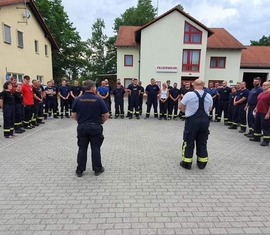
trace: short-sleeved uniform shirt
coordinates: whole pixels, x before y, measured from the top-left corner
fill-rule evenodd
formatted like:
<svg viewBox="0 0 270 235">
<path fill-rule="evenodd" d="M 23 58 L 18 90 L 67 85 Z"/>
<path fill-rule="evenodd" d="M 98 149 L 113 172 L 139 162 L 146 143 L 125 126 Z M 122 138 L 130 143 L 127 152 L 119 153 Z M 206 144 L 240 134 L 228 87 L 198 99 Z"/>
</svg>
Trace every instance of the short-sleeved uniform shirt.
<svg viewBox="0 0 270 235">
<path fill-rule="evenodd" d="M 149 86 L 148 84 L 145 90 L 147 93 L 147 98 L 149 99 L 153 99 L 151 100 L 156 99 L 157 99 L 157 95 L 159 94 L 160 89 L 157 84 L 153 85 L 149 84 Z"/>
<path fill-rule="evenodd" d="M 14 105 L 15 103 L 15 99 L 13 93 L 10 91 L 3 90 L 0 94 L 0 99 L 3 99 L 3 103 L 4 107 L 6 105 Z"/>
<path fill-rule="evenodd" d="M 220 101 L 227 102 L 229 101 L 229 95 L 231 92 L 231 88 L 227 86 L 228 87 L 223 87 L 218 89 L 219 99 Z"/>
<path fill-rule="evenodd" d="M 115 87 L 113 91 L 113 94 L 115 98 L 115 100 L 122 100 L 124 96 L 125 92 L 124 87 L 122 86 L 118 87 Z"/>
<path fill-rule="evenodd" d="M 180 90 L 177 88 L 172 88 L 169 90 L 169 94 L 175 99 L 180 95 Z"/>
<path fill-rule="evenodd" d="M 109 111 L 107 107 L 107 106 L 102 98 L 93 93 L 87 92 L 86 92 L 81 96 L 80 96 L 74 100 L 72 107 L 72 112 L 78 113 L 77 114 L 77 121 L 79 125 L 81 125 L 89 123 L 102 124 L 102 114 L 110 112 Z"/>
<path fill-rule="evenodd" d="M 37 87 L 33 87 L 33 94 L 34 94 L 39 98 L 41 99 L 42 97 L 42 90 L 41 89 Z M 38 100 L 34 98 L 34 102 L 35 104 L 41 102 L 39 101 Z"/>
<path fill-rule="evenodd" d="M 261 86 L 257 86 L 259 87 L 254 87 L 249 93 L 247 101 L 247 104 L 250 106 L 255 106 L 257 103 L 257 98 L 259 94 L 263 92 L 263 90 Z"/>
<path fill-rule="evenodd" d="M 109 87 L 107 86 L 104 87 L 100 86 L 101 87 L 97 87 L 99 88 L 97 89 L 100 95 L 102 96 L 106 96 L 109 92 Z"/>
<path fill-rule="evenodd" d="M 268 112 L 270 104 L 270 91 L 268 91 L 266 92 L 260 93 L 258 96 L 257 108 L 257 112 L 266 114 Z"/>
<path fill-rule="evenodd" d="M 59 92 L 63 97 L 67 97 L 70 91 L 70 90 L 69 86 L 60 86 L 59 88 Z"/>
<path fill-rule="evenodd" d="M 249 90 L 247 89 L 243 89 L 245 90 L 241 90 L 237 91 L 236 101 L 240 100 L 241 98 L 246 97 L 246 99 L 240 104 L 246 104 L 247 103 L 247 99 L 249 94 Z"/>
<path fill-rule="evenodd" d="M 45 89 L 45 91 L 54 92 L 56 92 L 56 87 L 55 86 L 49 87 L 47 86 Z M 55 94 L 46 94 L 46 99 L 53 99 L 55 96 Z"/>
<path fill-rule="evenodd" d="M 140 86 L 136 85 L 135 87 L 133 84 L 131 84 L 128 86 L 128 90 L 132 91 L 130 92 L 130 96 L 131 98 L 135 98 L 139 97 L 140 93 Z"/>
<path fill-rule="evenodd" d="M 186 93 L 181 101 L 182 104 L 186 106 L 185 112 L 185 116 L 188 117 L 189 117 L 195 114 L 199 107 L 199 101 L 198 97 L 195 92 L 190 92 Z M 204 109 L 207 114 L 209 114 L 209 111 L 210 109 L 213 105 L 213 101 L 212 96 L 208 93 L 207 93 L 204 100 Z M 202 97 L 204 93 L 204 90 L 196 90 L 200 95 Z"/>
<path fill-rule="evenodd" d="M 72 92 L 75 97 L 78 97 L 81 91 L 82 91 L 82 87 L 80 86 L 72 86 L 71 89 Z"/>
<path fill-rule="evenodd" d="M 31 85 L 23 83 L 21 87 L 21 91 L 23 95 L 23 101 L 24 105 L 33 105 L 34 103 L 33 93 L 33 89 Z"/>
<path fill-rule="evenodd" d="M 21 92 L 18 92 L 16 91 L 12 94 L 14 95 L 15 103 L 16 104 L 22 104 L 23 102 L 23 97 Z"/>
</svg>

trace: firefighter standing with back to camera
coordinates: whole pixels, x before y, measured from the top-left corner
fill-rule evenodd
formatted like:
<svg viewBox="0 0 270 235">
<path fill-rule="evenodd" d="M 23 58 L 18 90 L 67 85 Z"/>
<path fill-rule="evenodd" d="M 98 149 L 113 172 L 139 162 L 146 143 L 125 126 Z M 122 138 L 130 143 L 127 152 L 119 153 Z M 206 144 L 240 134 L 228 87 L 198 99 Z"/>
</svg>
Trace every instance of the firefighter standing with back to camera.
<svg viewBox="0 0 270 235">
<path fill-rule="evenodd" d="M 204 169 L 208 161 L 207 143 L 209 132 L 209 124 L 210 122 L 209 117 L 209 113 L 211 110 L 213 105 L 213 101 L 211 95 L 203 90 L 204 88 L 204 81 L 201 79 L 195 79 L 194 84 L 195 91 L 186 93 L 183 98 L 180 102 L 179 107 L 182 112 L 185 112 L 185 116 L 186 118 L 183 138 L 184 140 L 182 147 L 182 160 L 179 165 L 187 169 L 191 169 L 193 153 L 194 149 L 194 142 L 196 142 L 197 165 L 200 169 Z"/>
</svg>

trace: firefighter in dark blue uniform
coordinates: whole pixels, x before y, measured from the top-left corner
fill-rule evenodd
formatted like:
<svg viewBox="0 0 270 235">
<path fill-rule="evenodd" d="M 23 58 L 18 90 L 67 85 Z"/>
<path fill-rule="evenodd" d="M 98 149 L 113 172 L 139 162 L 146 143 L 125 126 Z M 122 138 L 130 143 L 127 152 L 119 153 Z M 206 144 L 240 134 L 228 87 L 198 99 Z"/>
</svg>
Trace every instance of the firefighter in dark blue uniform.
<svg viewBox="0 0 270 235">
<path fill-rule="evenodd" d="M 214 86 L 214 83 L 213 82 L 209 82 L 208 90 L 212 97 L 213 101 L 213 109 L 211 111 L 209 117 L 211 122 L 212 120 L 213 122 L 213 112 L 215 108 L 215 114 L 216 112 L 217 114 L 217 110 L 216 107 L 218 107 L 214 105 L 216 105 L 216 99 L 218 98 L 217 94 L 217 90 Z"/>
<path fill-rule="evenodd" d="M 32 119 L 32 125 L 38 126 L 40 122 L 40 121 L 38 122 L 39 119 L 37 118 L 41 116 L 40 113 L 41 113 L 40 109 L 44 108 L 41 106 L 43 102 L 42 95 L 40 87 L 38 87 L 38 81 L 36 80 L 32 80 L 33 88 L 34 104 L 34 115 Z"/>
<path fill-rule="evenodd" d="M 124 98 L 125 90 L 123 86 L 121 84 L 120 80 L 118 80 L 117 83 L 116 87 L 113 90 L 112 94 L 114 95 L 115 109 L 115 118 L 116 120 L 119 116 L 119 114 L 122 120 L 124 117 Z"/>
<path fill-rule="evenodd" d="M 151 107 L 153 104 L 154 112 L 154 117 L 157 118 L 158 118 L 157 104 L 158 104 L 157 99 L 157 97 L 159 93 L 160 89 L 156 83 L 155 79 L 153 78 L 152 77 L 151 82 L 149 85 L 148 84 L 145 90 L 147 95 L 147 109 L 145 118 L 149 118 L 150 114 Z"/>
<path fill-rule="evenodd" d="M 222 113 L 223 111 L 224 124 L 227 125 L 228 125 L 228 107 L 229 95 L 231 91 L 231 88 L 227 86 L 227 81 L 223 81 L 222 83 L 222 87 L 218 89 L 218 95 L 219 99 L 218 106 L 218 112 L 217 121 L 219 122 L 221 121 Z"/>
<path fill-rule="evenodd" d="M 139 104 L 139 112 L 141 116 L 142 114 L 143 105 L 144 91 L 144 87 L 142 86 L 142 82 L 140 81 L 139 80 L 138 84 L 140 88 Z"/>
<path fill-rule="evenodd" d="M 137 119 L 140 119 L 139 110 L 139 104 L 140 88 L 137 83 L 137 79 L 133 79 L 131 84 L 128 86 L 128 90 L 130 95 L 130 106 L 129 119 L 132 119 L 133 115 L 133 111 L 135 110 L 135 114 Z"/>
<path fill-rule="evenodd" d="M 246 106 L 245 109 L 248 110 L 247 118 L 249 130 L 249 132 L 245 134 L 246 136 L 250 138 L 253 137 L 254 128 L 255 118 L 253 112 L 257 104 L 257 98 L 259 94 L 263 92 L 263 90 L 261 86 L 260 87 L 261 82 L 261 78 L 259 77 L 257 77 L 253 79 L 253 85 L 254 87 L 249 93 Z"/>
<path fill-rule="evenodd" d="M 81 96 L 74 100 L 72 108 L 72 116 L 78 123 L 77 132 L 78 144 L 79 148 L 77 156 L 77 166 L 76 173 L 78 177 L 81 177 L 83 173 L 86 169 L 87 156 L 87 152 L 89 144 L 90 143 L 92 154 L 91 153 L 92 163 L 92 169 L 95 173 L 96 177 L 97 176 L 104 172 L 104 167 L 102 166 L 100 149 L 104 139 L 103 133 L 103 129 L 102 125 L 109 117 L 109 110 L 103 99 L 96 94 L 96 87 L 94 82 L 90 80 L 84 82 L 85 93 Z"/>
<path fill-rule="evenodd" d="M 21 86 L 22 85 L 18 84 L 13 94 L 14 95 L 15 103 L 15 121 L 14 123 L 15 133 L 22 133 L 26 131 L 22 128 L 23 126 L 24 115 L 23 117 L 24 112 L 23 97 L 21 91 Z"/>
<path fill-rule="evenodd" d="M 0 94 L 0 105 L 3 109 L 3 123 L 4 137 L 6 138 L 10 138 L 14 137 L 14 130 L 15 110 L 15 101 L 13 93 L 11 92 L 12 88 L 12 83 L 9 81 L 8 81 L 4 83 L 3 88 L 4 89 Z"/>
<path fill-rule="evenodd" d="M 173 85 L 173 89 L 172 87 L 169 91 L 169 100 L 172 100 L 169 103 L 168 115 L 168 119 L 174 118 L 172 119 L 176 120 L 177 119 L 178 105 L 178 101 L 180 97 L 180 91 L 177 87 L 177 83 L 175 82 Z"/>
<path fill-rule="evenodd" d="M 203 90 L 204 85 L 204 81 L 200 79 L 196 79 L 194 82 L 194 86 L 195 90 L 186 94 L 180 102 L 179 107 L 181 111 L 185 112 L 186 118 L 183 138 L 182 153 L 182 160 L 179 164 L 184 168 L 191 169 L 193 153 L 194 149 L 194 142 L 196 142 L 197 166 L 201 169 L 205 168 L 208 161 L 207 143 L 209 132 L 209 112 L 211 111 L 213 104 L 212 98 L 210 94 Z"/>
<path fill-rule="evenodd" d="M 228 124 L 231 126 L 233 123 L 233 118 L 235 113 L 234 98 L 235 98 L 237 94 L 236 89 L 236 87 L 232 87 L 231 90 L 231 92 L 229 96 L 228 109 Z"/>
<path fill-rule="evenodd" d="M 47 83 L 47 87 L 45 89 L 46 98 L 45 103 L 45 107 L 44 118 L 46 121 L 47 117 L 53 116 L 54 118 L 58 118 L 57 113 L 57 105 L 55 95 L 56 97 L 57 90 L 56 92 L 56 87 L 51 84 L 53 84 L 52 81 L 48 81 Z"/>
<path fill-rule="evenodd" d="M 59 88 L 60 104 L 60 108 L 61 106 L 60 113 L 62 119 L 64 115 L 64 113 L 66 118 L 69 118 L 69 101 L 70 91 L 70 87 L 66 85 L 66 80 L 64 80 L 63 79 L 62 84 Z M 65 113 L 64 111 L 65 108 Z"/>
<path fill-rule="evenodd" d="M 237 94 L 234 100 L 235 110 L 235 116 L 233 121 L 233 125 L 228 128 L 231 129 L 237 129 L 238 124 L 240 124 L 240 128 L 239 133 L 244 133 L 246 130 L 246 112 L 245 107 L 247 102 L 248 94 L 249 96 L 249 91 L 250 90 L 246 89 L 246 84 L 245 82 L 241 82 L 240 85 L 240 90 L 237 90 Z"/>
<path fill-rule="evenodd" d="M 189 83 L 188 81 L 184 83 L 183 87 L 181 87 L 180 92 L 180 99 L 182 99 L 185 94 L 194 90 L 191 86 L 190 81 Z M 181 120 L 185 120 L 185 113 L 181 111 L 179 113 L 179 118 L 180 116 Z"/>
</svg>

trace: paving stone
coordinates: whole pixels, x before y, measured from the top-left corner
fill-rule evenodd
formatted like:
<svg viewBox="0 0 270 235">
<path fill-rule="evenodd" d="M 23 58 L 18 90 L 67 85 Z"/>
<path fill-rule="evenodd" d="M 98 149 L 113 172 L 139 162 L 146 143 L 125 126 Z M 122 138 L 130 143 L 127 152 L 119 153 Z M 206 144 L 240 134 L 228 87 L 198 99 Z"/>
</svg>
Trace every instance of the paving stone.
<svg viewBox="0 0 270 235">
<path fill-rule="evenodd" d="M 249 142 L 247 138 L 236 131 L 227 129 L 222 123 L 211 123 L 208 146 L 209 162 L 205 170 L 199 170 L 196 166 L 196 157 L 191 170 L 185 170 L 180 167 L 182 137 L 184 125 L 184 121 L 161 121 L 151 118 L 144 120 L 144 114 L 140 120 L 116 119 L 109 120 L 104 125 L 104 134 L 105 138 L 102 148 L 102 161 L 106 170 L 102 175 L 95 177 L 91 169 L 90 148 L 87 170 L 81 179 L 75 176 L 77 148 L 76 122 L 70 119 L 56 120 L 46 120 L 46 124 L 27 131 L 23 134 L 7 140 L 0 134 L 0 235 L 45 235 L 78 234 L 102 235 L 187 234 L 270 234 L 270 189 L 269 185 L 270 171 L 270 147 L 263 148 L 257 143 Z"/>
</svg>

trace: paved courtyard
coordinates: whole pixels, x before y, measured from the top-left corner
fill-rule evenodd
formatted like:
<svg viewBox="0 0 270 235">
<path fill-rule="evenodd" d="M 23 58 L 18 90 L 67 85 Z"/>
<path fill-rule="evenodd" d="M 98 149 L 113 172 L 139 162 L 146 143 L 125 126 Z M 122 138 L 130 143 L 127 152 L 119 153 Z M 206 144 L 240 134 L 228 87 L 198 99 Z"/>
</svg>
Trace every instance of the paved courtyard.
<svg viewBox="0 0 270 235">
<path fill-rule="evenodd" d="M 179 165 L 181 154 L 182 133 L 184 125 L 184 121 L 161 121 L 150 118 L 149 120 L 139 119 L 110 120 L 104 124 L 105 140 L 102 149 L 102 158 L 105 172 L 96 178 L 91 170 L 90 158 L 86 173 L 80 179 L 75 175 L 77 147 L 76 142 L 76 121 L 69 119 L 47 120 L 45 125 L 40 126 L 12 139 L 4 139 L 1 127 L 0 148 L 0 234 L 6 235 L 10 234 L 27 235 L 38 234 L 42 235 L 65 234 L 117 235 L 170 234 L 270 234 L 270 147 L 262 147 L 257 143 L 249 142 L 246 137 L 234 130 L 229 130 L 220 123 L 211 123 L 209 142 L 209 162 L 205 170 L 199 170 L 194 163 L 191 170 L 182 169 Z"/>
</svg>

